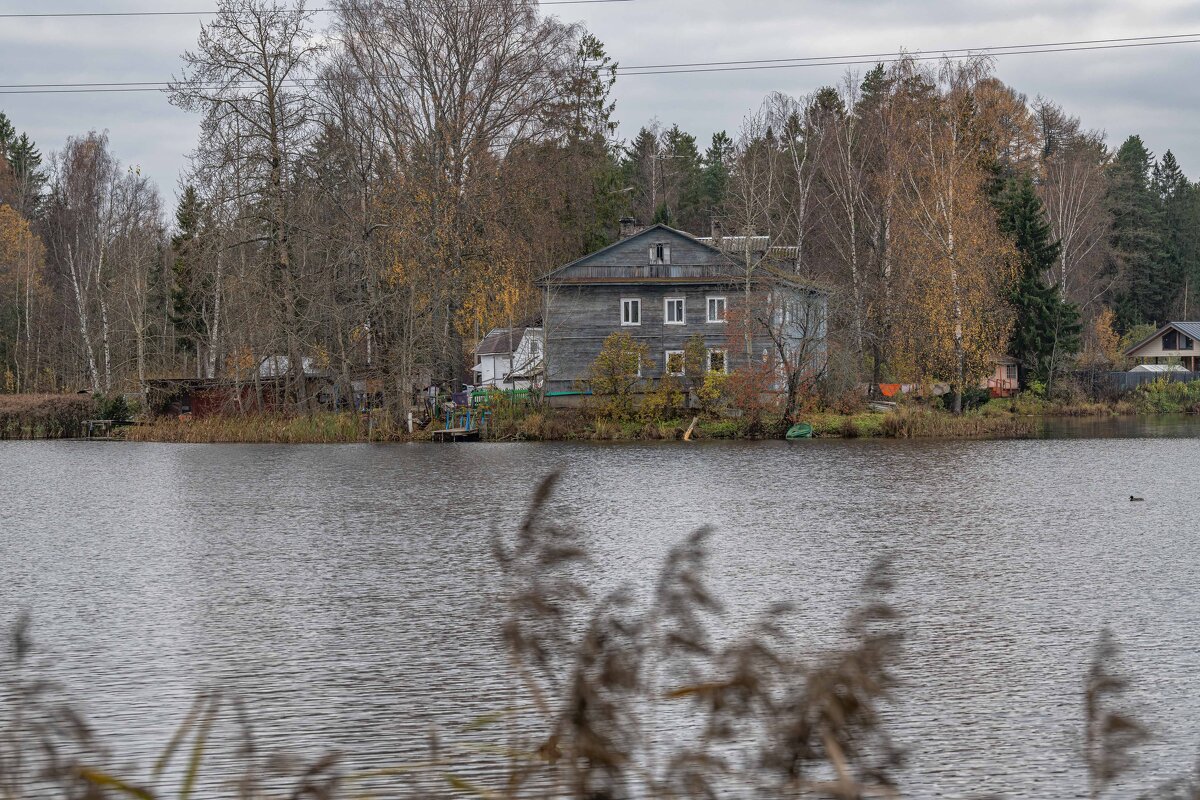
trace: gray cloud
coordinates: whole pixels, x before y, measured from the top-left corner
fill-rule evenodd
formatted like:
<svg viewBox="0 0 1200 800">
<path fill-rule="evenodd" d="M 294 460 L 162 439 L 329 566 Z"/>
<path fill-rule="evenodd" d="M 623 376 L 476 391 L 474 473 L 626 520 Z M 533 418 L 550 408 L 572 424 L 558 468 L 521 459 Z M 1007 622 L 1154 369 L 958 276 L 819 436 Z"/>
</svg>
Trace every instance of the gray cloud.
<svg viewBox="0 0 1200 800">
<path fill-rule="evenodd" d="M 552 8 L 555 14 L 584 22 L 622 65 L 833 55 L 907 50 L 929 52 L 945 48 L 1200 32 L 1200 5 L 1180 0 L 1134 3 L 1111 0 L 909 0 L 905 2 L 758 0 L 638 0 L 632 3 Z M 1008 56 L 997 59 L 996 75 L 1030 97 L 1045 95 L 1082 119 L 1086 127 L 1105 130 L 1114 146 L 1131 133 L 1140 133 L 1156 154 L 1172 148 L 1190 175 L 1200 175 L 1200 86 L 1196 78 L 1200 43 L 1079 53 Z M 166 80 L 179 70 L 179 53 L 194 44 L 199 18 L 15 20 L 0 20 L 0 83 Z M 197 136 L 197 119 L 174 108 L 158 93 L 0 95 L 0 107 L 48 153 L 70 136 L 107 128 L 118 156 L 126 163 L 140 165 L 170 196 Z M 706 142 L 715 130 L 731 131 L 773 90 L 799 96 L 842 79 L 842 66 L 754 71 L 623 77 L 615 89 L 621 136 L 629 137 L 653 117 L 667 125 L 676 123 Z M 71 6 L 64 0 L 54 9 L 121 10 L 191 10 L 210 6 L 210 0 L 99 0 Z M 29 10 L 30 2 L 0 4 L 0 11 Z"/>
</svg>

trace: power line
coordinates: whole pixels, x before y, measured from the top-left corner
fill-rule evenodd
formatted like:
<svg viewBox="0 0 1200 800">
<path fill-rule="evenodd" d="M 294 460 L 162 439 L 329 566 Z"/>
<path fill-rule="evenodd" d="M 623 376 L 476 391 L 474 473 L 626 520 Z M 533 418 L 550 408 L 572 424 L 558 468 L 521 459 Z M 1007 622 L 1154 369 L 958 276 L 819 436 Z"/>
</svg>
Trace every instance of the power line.
<svg viewBox="0 0 1200 800">
<path fill-rule="evenodd" d="M 900 53 L 892 54 L 890 58 L 868 58 L 855 60 L 806 61 L 802 63 L 764 63 L 747 66 L 720 66 L 678 69 L 661 69 L 620 73 L 626 76 L 725 72 L 806 67 L 837 66 L 849 66 L 886 63 L 896 63 L 908 60 L 921 61 L 960 57 L 975 53 L 997 56 L 1081 52 L 1181 44 L 1200 44 L 1200 38 L 1168 41 L 1141 42 L 1075 47 L 1048 47 L 1037 49 L 1013 49 L 1001 52 L 999 48 L 992 49 L 939 51 L 935 54 Z M 956 52 L 960 55 L 949 55 Z"/>
<path fill-rule="evenodd" d="M 982 47 L 930 49 L 923 52 L 930 54 L 936 53 L 941 56 L 953 53 L 977 53 L 1000 50 L 1016 50 L 1029 48 L 1066 47 L 1112 43 L 1119 43 L 1177 39 L 1200 37 L 1200 33 L 1164 35 L 1052 42 Z M 622 67 L 627 70 L 679 68 L 706 66 L 765 64 L 828 60 L 878 58 L 903 56 L 908 54 L 900 51 L 893 52 L 867 53 L 838 56 L 824 56 L 707 62 L 641 65 Z"/>
<path fill-rule="evenodd" d="M 215 10 L 206 10 L 202 11 L 149 11 L 107 12 L 5 13 L 0 14 L 0 18 L 67 18 L 90 17 L 160 17 L 216 15 L 221 12 Z M 627 2 L 632 2 L 636 0 L 538 0 L 537 5 L 576 5 Z M 332 12 L 336 10 L 332 8 L 311 8 L 302 11 L 287 9 L 281 11 L 295 13 L 321 13 Z"/>
<path fill-rule="evenodd" d="M 1092 51 L 1200 43 L 1200 33 L 1169 35 L 983 47 L 979 48 L 956 48 L 921 54 L 900 52 L 745 61 L 725 61 L 654 65 L 618 68 L 618 74 L 624 76 L 655 75 L 742 71 L 894 63 L 906 60 L 923 61 L 962 56 L 973 53 L 1000 56 Z M 0 85 L 0 95 L 21 94 L 163 92 L 173 81 L 119 83 L 57 83 Z M 303 88 L 321 79 L 314 77 L 289 79 L 285 82 L 288 88 Z M 255 85 L 248 81 L 236 81 L 222 86 Z M 202 84 L 193 88 L 206 89 L 219 88 L 214 84 Z M 388 76 L 351 76 L 357 80 Z"/>
</svg>

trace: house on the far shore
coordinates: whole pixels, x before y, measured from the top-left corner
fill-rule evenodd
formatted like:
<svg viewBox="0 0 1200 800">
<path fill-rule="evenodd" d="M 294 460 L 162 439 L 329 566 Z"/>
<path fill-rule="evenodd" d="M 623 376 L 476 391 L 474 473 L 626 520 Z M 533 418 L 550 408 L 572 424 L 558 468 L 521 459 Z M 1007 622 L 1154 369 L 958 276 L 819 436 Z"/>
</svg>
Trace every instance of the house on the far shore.
<svg viewBox="0 0 1200 800">
<path fill-rule="evenodd" d="M 1177 365 L 1190 372 L 1200 371 L 1200 348 L 1196 345 L 1200 337 L 1200 322 L 1168 322 L 1147 338 L 1125 350 L 1124 355 L 1142 365 L 1157 365 L 1172 366 Z"/>
<path fill-rule="evenodd" d="M 482 388 L 493 388 L 507 390 L 526 390 L 541 383 L 544 346 L 541 327 L 494 328 L 475 348 L 476 364 L 474 368 L 476 386 Z"/>
<path fill-rule="evenodd" d="M 1011 397 L 1019 392 L 1019 361 L 1009 356 L 996 356 L 991 359 L 993 373 L 986 378 L 982 388 L 987 388 L 990 392 L 992 397 Z"/>
<path fill-rule="evenodd" d="M 625 333 L 645 349 L 646 357 L 639 364 L 640 391 L 651 391 L 664 376 L 684 376 L 686 342 L 698 335 L 707 350 L 704 371 L 730 372 L 745 365 L 775 363 L 781 345 L 789 357 L 804 361 L 814 373 L 823 369 L 828 297 L 823 290 L 801 280 L 764 237 L 736 241 L 734 248 L 659 224 L 643 228 L 627 218 L 621 222 L 621 237 L 617 242 L 556 269 L 536 282 L 544 292 L 543 323 L 545 332 L 547 397 L 553 405 L 571 405 L 587 394 L 592 365 L 610 334 Z M 746 264 L 746 246 L 759 249 L 751 253 L 752 264 Z"/>
</svg>

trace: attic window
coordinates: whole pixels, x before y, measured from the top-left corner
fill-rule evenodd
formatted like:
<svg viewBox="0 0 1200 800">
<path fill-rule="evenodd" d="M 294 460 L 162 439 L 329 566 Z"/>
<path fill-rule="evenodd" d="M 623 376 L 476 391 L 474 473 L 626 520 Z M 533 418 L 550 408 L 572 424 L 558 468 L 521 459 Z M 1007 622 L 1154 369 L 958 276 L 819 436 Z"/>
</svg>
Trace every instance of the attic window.
<svg viewBox="0 0 1200 800">
<path fill-rule="evenodd" d="M 1183 350 L 1193 350 L 1194 346 L 1194 341 L 1191 337 L 1183 336 L 1183 343 L 1180 349 Z"/>
<path fill-rule="evenodd" d="M 650 248 L 650 252 L 649 256 L 651 264 L 670 264 L 670 246 L 663 243 L 655 243 Z"/>
<path fill-rule="evenodd" d="M 1176 350 L 1178 343 L 1177 341 L 1178 335 L 1176 331 L 1172 330 L 1164 333 L 1162 340 L 1162 350 Z"/>
</svg>

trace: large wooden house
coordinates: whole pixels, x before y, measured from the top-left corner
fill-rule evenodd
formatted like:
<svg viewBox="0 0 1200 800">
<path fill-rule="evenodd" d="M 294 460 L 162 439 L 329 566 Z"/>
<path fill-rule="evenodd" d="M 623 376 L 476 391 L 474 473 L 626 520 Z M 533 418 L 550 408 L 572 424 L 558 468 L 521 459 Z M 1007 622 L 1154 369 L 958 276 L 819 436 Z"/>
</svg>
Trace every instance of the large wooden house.
<svg viewBox="0 0 1200 800">
<path fill-rule="evenodd" d="M 802 340 L 810 353 L 812 341 L 825 337 L 826 293 L 797 279 L 788 265 L 756 252 L 748 268 L 744 256 L 661 224 L 637 229 L 624 220 L 620 241 L 556 269 L 537 282 L 544 293 L 544 318 L 546 389 L 549 398 L 561 402 L 586 390 L 590 370 L 607 336 L 622 331 L 646 346 L 650 357 L 640 365 L 644 388 L 651 389 L 664 374 L 682 375 L 685 342 L 700 333 L 708 351 L 708 369 L 731 371 L 751 360 L 765 362 L 777 357 L 779 333 L 798 347 Z M 731 336 L 730 320 L 737 318 L 738 309 L 752 304 L 761 315 L 763 296 L 769 297 L 774 331 L 762 327 L 746 341 L 745 326 Z"/>
</svg>

